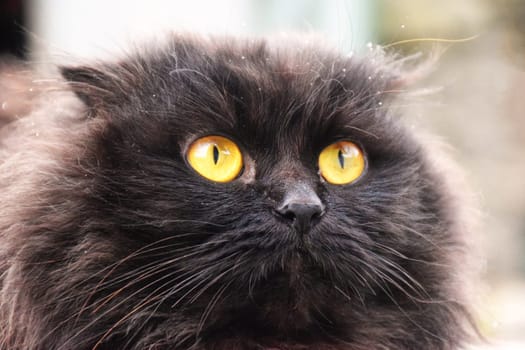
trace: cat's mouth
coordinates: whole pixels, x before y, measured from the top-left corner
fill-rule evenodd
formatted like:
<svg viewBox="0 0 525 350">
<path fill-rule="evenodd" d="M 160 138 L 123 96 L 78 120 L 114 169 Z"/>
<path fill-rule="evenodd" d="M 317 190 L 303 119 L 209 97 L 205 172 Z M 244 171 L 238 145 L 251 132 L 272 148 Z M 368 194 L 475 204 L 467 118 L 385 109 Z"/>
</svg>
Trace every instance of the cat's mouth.
<svg viewBox="0 0 525 350">
<path fill-rule="evenodd" d="M 297 233 L 287 226 L 281 232 L 279 244 L 268 246 L 250 246 L 253 250 L 248 260 L 238 266 L 246 270 L 234 271 L 232 276 L 233 284 L 225 288 L 226 292 L 221 294 L 220 286 L 209 292 L 203 300 L 202 307 L 207 308 L 210 300 L 215 294 L 224 296 L 213 306 L 213 312 L 207 314 L 206 322 L 203 328 L 205 334 L 231 332 L 232 338 L 240 334 L 249 338 L 257 339 L 282 337 L 287 339 L 296 337 L 300 340 L 307 339 L 309 335 L 315 338 L 312 342 L 325 341 L 324 336 L 338 334 L 338 329 L 343 329 L 346 322 L 342 314 L 342 310 L 348 311 L 348 300 L 342 298 L 334 287 L 332 271 L 327 270 L 330 266 L 328 254 L 321 249 L 314 235 L 320 235 L 321 227 L 315 228 L 312 236 L 297 237 Z M 202 311 L 198 308 L 197 317 L 201 317 Z M 279 234 L 274 231 L 266 234 Z"/>
</svg>

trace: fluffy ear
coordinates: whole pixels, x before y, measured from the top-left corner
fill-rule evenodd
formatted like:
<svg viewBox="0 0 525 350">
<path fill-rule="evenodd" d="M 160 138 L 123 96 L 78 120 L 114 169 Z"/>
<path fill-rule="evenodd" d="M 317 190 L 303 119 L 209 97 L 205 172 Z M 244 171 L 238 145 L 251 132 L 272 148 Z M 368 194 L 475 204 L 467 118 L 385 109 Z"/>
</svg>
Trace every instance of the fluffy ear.
<svg viewBox="0 0 525 350">
<path fill-rule="evenodd" d="M 60 72 L 62 76 L 68 83 L 73 92 L 90 108 L 95 108 L 112 97 L 113 93 L 111 87 L 111 77 L 106 73 L 98 69 L 90 67 L 60 67 Z"/>
<path fill-rule="evenodd" d="M 432 72 L 444 51 L 436 48 L 432 51 L 428 57 L 423 57 L 420 53 L 394 60 L 387 65 L 390 71 L 387 88 L 392 91 L 396 90 L 403 91 L 414 87 L 419 82 L 426 78 Z"/>
</svg>

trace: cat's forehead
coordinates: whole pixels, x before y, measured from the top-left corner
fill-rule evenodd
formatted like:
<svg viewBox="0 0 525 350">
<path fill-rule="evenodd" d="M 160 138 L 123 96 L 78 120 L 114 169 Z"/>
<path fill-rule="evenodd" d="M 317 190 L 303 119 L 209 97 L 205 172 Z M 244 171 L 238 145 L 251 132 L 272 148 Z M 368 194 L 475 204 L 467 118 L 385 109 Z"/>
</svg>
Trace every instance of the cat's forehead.
<svg viewBox="0 0 525 350">
<path fill-rule="evenodd" d="M 169 75 L 170 88 L 163 89 L 163 93 L 173 95 L 179 105 L 180 119 L 186 118 L 190 134 L 220 133 L 240 138 L 245 142 L 280 148 L 283 144 L 294 145 L 298 151 L 318 139 L 341 138 L 357 132 L 370 133 L 379 119 L 377 115 L 383 108 L 388 82 L 384 72 L 365 60 L 345 57 L 333 52 L 307 47 L 291 49 L 269 49 L 261 42 L 235 46 L 217 45 L 212 48 L 190 44 L 180 47 L 174 47 L 172 53 L 156 63 Z"/>
</svg>

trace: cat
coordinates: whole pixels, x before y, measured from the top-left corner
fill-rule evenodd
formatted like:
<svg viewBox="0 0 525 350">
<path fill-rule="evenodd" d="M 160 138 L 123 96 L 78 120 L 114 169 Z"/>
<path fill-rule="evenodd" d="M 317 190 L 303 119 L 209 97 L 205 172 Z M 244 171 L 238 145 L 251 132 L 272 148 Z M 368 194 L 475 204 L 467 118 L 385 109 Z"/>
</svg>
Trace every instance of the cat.
<svg viewBox="0 0 525 350">
<path fill-rule="evenodd" d="M 166 44 L 135 51 L 117 61 L 59 68 L 64 79 L 42 95 L 41 104 L 25 117 L 18 117 L 0 130 L 0 258 L 2 272 L 0 298 L 0 348 L 14 350 L 122 349 L 265 350 L 316 350 L 459 349 L 471 340 L 474 332 L 467 299 L 460 290 L 465 278 L 460 272 L 468 257 L 465 227 L 454 189 L 449 187 L 446 171 L 435 166 L 432 155 L 392 107 L 405 75 L 404 62 L 376 50 L 361 57 L 346 55 L 313 43 L 173 35 Z"/>
</svg>

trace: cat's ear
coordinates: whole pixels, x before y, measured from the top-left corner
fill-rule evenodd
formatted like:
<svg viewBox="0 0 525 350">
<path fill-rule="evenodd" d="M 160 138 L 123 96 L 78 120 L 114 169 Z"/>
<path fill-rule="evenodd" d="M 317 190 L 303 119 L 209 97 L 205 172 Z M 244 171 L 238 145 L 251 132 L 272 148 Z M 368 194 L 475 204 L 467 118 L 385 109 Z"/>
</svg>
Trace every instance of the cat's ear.
<svg viewBox="0 0 525 350">
<path fill-rule="evenodd" d="M 112 86 L 112 80 L 108 73 L 96 68 L 85 66 L 79 67 L 60 67 L 59 69 L 62 76 L 68 84 L 70 89 L 74 92 L 79 99 L 84 102 L 87 107 L 91 109 L 95 109 L 105 103 L 114 96 L 115 89 Z"/>
<path fill-rule="evenodd" d="M 426 64 L 411 69 L 397 72 L 389 77 L 387 84 L 387 90 L 392 91 L 398 91 L 402 92 L 412 88 L 420 81 L 421 81 L 428 76 L 432 69 L 432 65 L 426 65 Z"/>
<path fill-rule="evenodd" d="M 426 57 L 419 53 L 399 59 L 395 59 L 385 65 L 388 71 L 387 90 L 392 91 L 398 91 L 402 92 L 412 88 L 419 82 L 425 79 L 435 69 L 436 65 L 444 51 L 436 48 Z"/>
</svg>

